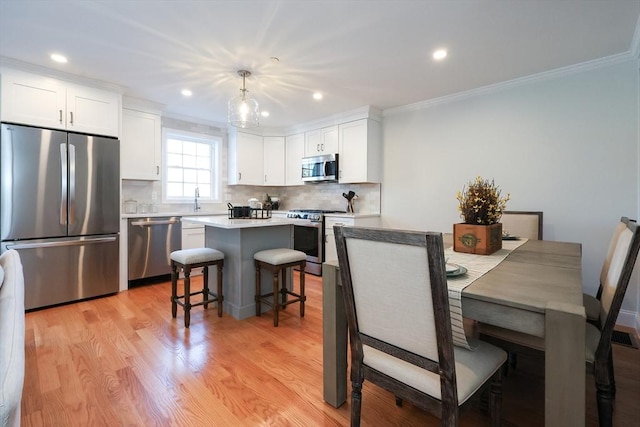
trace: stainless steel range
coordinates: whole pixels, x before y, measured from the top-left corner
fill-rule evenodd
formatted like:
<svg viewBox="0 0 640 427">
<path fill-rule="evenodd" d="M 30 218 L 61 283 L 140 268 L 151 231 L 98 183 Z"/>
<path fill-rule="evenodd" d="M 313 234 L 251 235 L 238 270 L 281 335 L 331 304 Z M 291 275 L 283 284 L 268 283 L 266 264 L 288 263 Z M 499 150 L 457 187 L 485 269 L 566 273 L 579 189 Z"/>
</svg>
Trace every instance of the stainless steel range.
<svg viewBox="0 0 640 427">
<path fill-rule="evenodd" d="M 318 276 L 322 276 L 322 264 L 325 258 L 324 214 L 331 213 L 344 213 L 344 211 L 309 209 L 298 209 L 296 210 L 290 210 L 287 214 L 287 218 L 296 219 L 300 220 L 294 225 L 294 249 L 304 252 L 307 256 L 307 260 L 305 272 Z"/>
</svg>

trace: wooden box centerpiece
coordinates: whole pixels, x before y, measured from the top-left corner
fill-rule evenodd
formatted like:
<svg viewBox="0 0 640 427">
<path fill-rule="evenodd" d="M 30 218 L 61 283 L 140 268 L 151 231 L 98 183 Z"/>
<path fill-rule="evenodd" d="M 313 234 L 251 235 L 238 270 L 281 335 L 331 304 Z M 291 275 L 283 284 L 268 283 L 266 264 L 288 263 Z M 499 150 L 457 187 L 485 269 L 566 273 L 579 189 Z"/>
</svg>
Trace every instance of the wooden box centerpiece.
<svg viewBox="0 0 640 427">
<path fill-rule="evenodd" d="M 502 248 L 502 224 L 498 223 L 490 225 L 478 225 L 462 223 L 456 223 L 453 230 L 454 238 L 454 251 L 459 252 L 486 255 L 492 254 Z"/>
<path fill-rule="evenodd" d="M 461 217 L 464 219 L 464 223 L 456 223 L 453 228 L 454 242 L 454 251 L 468 253 L 486 255 L 494 253 L 502 248 L 502 225 L 499 220 L 511 195 L 501 197 L 500 191 L 493 181 L 485 180 L 478 176 L 475 181 L 469 182 L 462 192 L 458 192 L 457 197 Z"/>
</svg>

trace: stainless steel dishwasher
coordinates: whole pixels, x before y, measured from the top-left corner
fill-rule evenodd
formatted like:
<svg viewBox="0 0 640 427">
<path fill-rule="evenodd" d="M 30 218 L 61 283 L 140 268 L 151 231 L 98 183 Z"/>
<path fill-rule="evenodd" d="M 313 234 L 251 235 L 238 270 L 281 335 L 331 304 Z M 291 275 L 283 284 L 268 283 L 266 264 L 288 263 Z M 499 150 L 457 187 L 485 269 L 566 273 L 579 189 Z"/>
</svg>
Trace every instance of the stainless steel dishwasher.
<svg viewBox="0 0 640 427">
<path fill-rule="evenodd" d="M 170 260 L 170 252 L 181 249 L 181 217 L 147 217 L 145 218 L 130 218 L 128 225 L 128 280 L 130 281 L 158 276 L 166 275 L 171 273 Z"/>
</svg>

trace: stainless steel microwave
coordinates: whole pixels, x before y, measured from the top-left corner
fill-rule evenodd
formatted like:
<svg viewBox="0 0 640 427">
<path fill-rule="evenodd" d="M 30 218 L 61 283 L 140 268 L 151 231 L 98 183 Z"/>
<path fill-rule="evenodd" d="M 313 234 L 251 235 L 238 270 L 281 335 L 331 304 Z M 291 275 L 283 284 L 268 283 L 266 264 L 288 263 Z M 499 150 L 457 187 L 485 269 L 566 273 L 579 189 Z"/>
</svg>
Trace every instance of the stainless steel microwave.
<svg viewBox="0 0 640 427">
<path fill-rule="evenodd" d="M 338 182 L 338 153 L 318 156 L 302 158 L 302 178 L 303 182 Z"/>
</svg>

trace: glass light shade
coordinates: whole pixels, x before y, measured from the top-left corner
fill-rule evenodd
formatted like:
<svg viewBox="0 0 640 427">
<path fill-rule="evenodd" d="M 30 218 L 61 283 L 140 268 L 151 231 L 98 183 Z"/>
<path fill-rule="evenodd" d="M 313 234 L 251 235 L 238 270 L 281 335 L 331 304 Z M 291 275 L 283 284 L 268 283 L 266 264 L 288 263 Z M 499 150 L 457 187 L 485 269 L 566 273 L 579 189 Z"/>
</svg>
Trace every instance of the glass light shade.
<svg viewBox="0 0 640 427">
<path fill-rule="evenodd" d="M 228 101 L 228 119 L 230 124 L 236 127 L 245 128 L 259 127 L 259 106 L 257 101 L 247 96 L 246 92 L 241 95 Z"/>
</svg>

